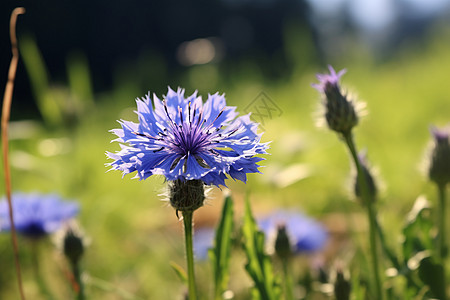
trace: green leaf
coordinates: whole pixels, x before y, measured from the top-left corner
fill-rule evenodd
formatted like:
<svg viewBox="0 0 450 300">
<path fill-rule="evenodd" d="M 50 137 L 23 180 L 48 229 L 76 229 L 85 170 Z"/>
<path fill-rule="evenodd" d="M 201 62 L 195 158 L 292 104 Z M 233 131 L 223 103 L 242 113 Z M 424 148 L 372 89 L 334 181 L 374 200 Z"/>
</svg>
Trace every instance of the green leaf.
<svg viewBox="0 0 450 300">
<path fill-rule="evenodd" d="M 354 300 L 363 300 L 365 299 L 366 289 L 361 283 L 361 279 L 360 275 L 358 271 L 355 271 L 355 274 L 352 274 L 351 281 L 351 299 Z"/>
<path fill-rule="evenodd" d="M 188 284 L 188 280 L 186 272 L 181 266 L 172 261 L 171 260 L 170 265 L 177 275 L 182 282 L 187 285 Z"/>
<path fill-rule="evenodd" d="M 433 227 L 433 223 L 430 218 L 430 203 L 423 197 L 419 197 L 415 202 L 413 207 L 407 217 L 407 222 L 403 229 L 403 233 L 405 240 L 403 244 L 403 253 L 405 262 L 411 258 L 417 253 L 426 250 L 433 251 L 433 240 L 430 234 Z"/>
<path fill-rule="evenodd" d="M 214 246 L 208 253 L 212 263 L 214 275 L 214 299 L 222 299 L 222 296 L 227 287 L 229 276 L 229 263 L 231 251 L 232 240 L 231 238 L 234 225 L 233 218 L 233 202 L 231 197 L 227 196 L 225 199 L 220 220 L 216 232 Z"/>
<path fill-rule="evenodd" d="M 244 218 L 244 223 L 242 228 L 243 240 L 243 245 L 248 261 L 245 267 L 247 272 L 254 282 L 254 288 L 252 291 L 253 299 L 268 300 L 278 300 L 281 296 L 281 289 L 278 278 L 275 277 L 270 259 L 271 258 L 264 253 L 264 233 L 258 230 L 257 226 L 252 214 L 249 200 L 247 197 Z"/>
<path fill-rule="evenodd" d="M 424 258 L 420 261 L 419 270 L 419 276 L 422 281 L 430 287 L 430 291 L 434 298 L 441 299 L 446 299 L 446 294 L 444 278 L 444 270 L 442 265 L 434 262 L 430 256 Z"/>
</svg>

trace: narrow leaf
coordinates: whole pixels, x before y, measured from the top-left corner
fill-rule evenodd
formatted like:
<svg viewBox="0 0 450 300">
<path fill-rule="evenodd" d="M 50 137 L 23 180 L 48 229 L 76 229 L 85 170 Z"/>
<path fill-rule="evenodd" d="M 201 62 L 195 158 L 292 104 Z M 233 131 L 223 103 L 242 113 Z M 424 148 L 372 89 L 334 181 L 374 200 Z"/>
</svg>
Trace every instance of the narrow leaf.
<svg viewBox="0 0 450 300">
<path fill-rule="evenodd" d="M 177 275 L 182 282 L 187 285 L 188 284 L 188 280 L 186 272 L 181 266 L 176 263 L 172 261 L 171 260 L 170 265 Z"/>
<path fill-rule="evenodd" d="M 213 266 L 214 278 L 214 299 L 222 299 L 222 296 L 227 287 L 229 276 L 229 263 L 231 251 L 232 237 L 232 233 L 234 224 L 233 219 L 233 202 L 231 196 L 226 196 L 222 210 L 222 214 L 216 232 L 214 246 L 213 248 L 209 250 L 209 255 Z"/>
<path fill-rule="evenodd" d="M 250 204 L 247 198 L 244 218 L 244 223 L 242 228 L 243 240 L 243 245 L 248 261 L 245 267 L 247 272 L 253 281 L 254 287 L 252 291 L 253 299 L 270 300 L 280 299 L 281 295 L 281 288 L 278 279 L 274 275 L 270 258 L 264 253 L 264 239 L 265 241 L 264 233 L 258 230 L 257 225 L 252 215 Z"/>
</svg>

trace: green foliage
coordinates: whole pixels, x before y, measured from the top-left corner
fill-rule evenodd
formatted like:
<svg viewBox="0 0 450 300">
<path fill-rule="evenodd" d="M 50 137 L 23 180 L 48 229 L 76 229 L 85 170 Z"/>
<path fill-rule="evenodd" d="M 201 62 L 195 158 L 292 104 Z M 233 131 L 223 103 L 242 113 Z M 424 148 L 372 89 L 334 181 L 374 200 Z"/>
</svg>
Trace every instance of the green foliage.
<svg viewBox="0 0 450 300">
<path fill-rule="evenodd" d="M 221 218 L 217 227 L 215 237 L 214 246 L 208 253 L 213 267 L 214 283 L 214 299 L 222 299 L 222 293 L 226 290 L 229 279 L 229 265 L 231 252 L 232 238 L 232 234 L 234 225 L 233 218 L 233 201 L 231 197 L 227 195 L 223 205 Z"/>
<path fill-rule="evenodd" d="M 246 255 L 248 261 L 245 267 L 247 272 L 253 281 L 254 285 L 252 292 L 252 298 L 256 300 L 275 300 L 280 299 L 281 293 L 281 289 L 278 277 L 274 273 L 270 258 L 264 251 L 265 244 L 264 243 L 265 237 L 263 232 L 259 231 L 256 223 L 253 217 L 249 201 L 247 197 L 244 218 L 244 222 L 242 227 L 243 245 Z"/>
<path fill-rule="evenodd" d="M 433 238 L 431 234 L 434 224 L 430 214 L 430 205 L 424 197 L 419 197 L 415 203 L 407 218 L 407 222 L 403 230 L 404 239 L 403 248 L 403 253 L 406 265 L 410 268 L 418 270 L 418 277 L 423 283 L 429 287 L 429 296 L 439 299 L 446 299 L 445 288 L 445 277 L 443 264 L 436 259 L 438 249 L 435 249 Z M 408 282 L 408 289 L 413 289 L 417 295 L 422 288 L 424 284 L 418 284 L 411 279 Z"/>
<path fill-rule="evenodd" d="M 177 276 L 183 283 L 183 284 L 187 285 L 188 283 L 187 274 L 185 270 L 179 265 L 176 263 L 172 261 L 171 263 L 170 261 L 170 265 L 175 272 Z"/>
<path fill-rule="evenodd" d="M 430 204 L 425 198 L 419 197 L 416 201 L 412 209 L 408 215 L 407 222 L 403 229 L 403 233 L 405 240 L 403 244 L 403 257 L 407 260 L 415 255 L 419 252 L 427 250 L 432 251 L 433 247 L 433 240 L 430 233 L 433 227 L 433 223 L 430 217 Z"/>
<path fill-rule="evenodd" d="M 428 256 L 424 258 L 420 261 L 419 270 L 419 276 L 422 281 L 429 286 L 432 297 L 438 299 L 442 300 L 447 299 L 446 294 L 446 286 L 444 278 L 445 278 L 444 269 L 442 264 L 435 263 L 432 258 Z"/>
<path fill-rule="evenodd" d="M 26 69 L 27 70 L 34 96 L 37 102 L 37 105 L 42 116 L 45 122 L 52 125 L 60 125 L 63 121 L 63 117 L 62 112 L 55 98 L 55 94 L 50 87 L 49 77 L 46 66 L 41 53 L 34 39 L 29 36 L 20 40 L 19 45 L 20 49 Z"/>
</svg>

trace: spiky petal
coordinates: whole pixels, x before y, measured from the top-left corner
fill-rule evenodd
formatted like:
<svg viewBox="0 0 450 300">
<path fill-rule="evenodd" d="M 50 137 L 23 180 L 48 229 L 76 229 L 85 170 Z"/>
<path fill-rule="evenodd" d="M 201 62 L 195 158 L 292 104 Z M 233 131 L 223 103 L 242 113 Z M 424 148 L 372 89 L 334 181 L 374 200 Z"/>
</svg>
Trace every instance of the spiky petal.
<svg viewBox="0 0 450 300">
<path fill-rule="evenodd" d="M 107 152 L 107 156 L 114 160 L 109 164 L 113 169 L 122 171 L 124 175 L 135 172 L 140 181 L 152 175 L 163 175 L 168 181 L 179 180 L 200 180 L 207 184 L 224 185 L 228 174 L 231 178 L 246 182 L 246 173 L 259 172 L 257 163 L 263 159 L 255 155 L 265 154 L 269 144 L 260 143 L 261 134 L 257 134 L 257 124 L 251 121 L 249 115 L 237 117 L 234 107 L 226 106 L 225 97 L 217 93 L 209 96 L 204 104 L 197 92 L 185 98 L 185 91 L 179 88 L 176 92 L 169 88 L 167 95 L 161 100 L 154 95 L 152 101 L 149 95 L 137 100 L 137 112 L 139 123 L 121 120 L 122 129 L 115 129 L 111 131 L 119 138 L 113 140 L 121 143 L 121 150 L 115 153 Z"/>
</svg>

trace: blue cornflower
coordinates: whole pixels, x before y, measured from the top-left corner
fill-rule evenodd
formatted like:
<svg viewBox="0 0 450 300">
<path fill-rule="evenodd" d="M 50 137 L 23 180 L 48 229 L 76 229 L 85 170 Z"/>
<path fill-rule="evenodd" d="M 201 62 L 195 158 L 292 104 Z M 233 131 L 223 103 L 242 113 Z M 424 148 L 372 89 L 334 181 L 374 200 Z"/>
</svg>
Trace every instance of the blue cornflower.
<svg viewBox="0 0 450 300">
<path fill-rule="evenodd" d="M 268 244 L 269 243 L 268 247 L 271 252 L 276 250 L 275 240 L 280 240 L 279 234 L 281 233 L 284 239 L 289 241 L 291 253 L 312 252 L 320 250 L 324 247 L 328 237 L 327 233 L 323 226 L 316 221 L 308 217 L 301 213 L 297 212 L 283 210 L 279 210 L 258 220 L 258 224 L 262 231 L 265 233 Z"/>
<path fill-rule="evenodd" d="M 58 230 L 64 222 L 77 215 L 80 206 L 75 202 L 62 201 L 60 197 L 53 194 L 47 195 L 43 195 L 35 193 L 28 194 L 22 193 L 15 193 L 12 197 L 14 224 L 17 232 L 27 237 L 34 238 L 39 238 Z M 0 231 L 8 231 L 11 227 L 9 217 L 9 212 L 7 200 L 3 198 L 0 202 Z"/>
<path fill-rule="evenodd" d="M 115 161 L 109 164 L 113 169 L 122 171 L 124 175 L 137 171 L 135 176 L 141 180 L 155 174 L 164 175 L 168 181 L 187 181 L 200 180 L 206 184 L 219 185 L 225 185 L 226 174 L 236 180 L 246 181 L 246 174 L 259 172 L 257 163 L 263 159 L 255 155 L 265 154 L 268 147 L 267 143 L 260 143 L 261 134 L 257 134 L 257 124 L 251 121 L 249 115 L 237 117 L 234 107 L 226 106 L 225 97 L 217 93 L 209 96 L 204 104 L 196 92 L 188 97 L 184 96 L 184 89 L 179 88 L 176 92 L 169 88 L 167 95 L 161 100 L 154 95 L 152 101 L 150 95 L 136 100 L 139 123 L 121 120 L 122 129 L 115 129 L 111 131 L 119 137 L 113 141 L 121 142 L 121 151 L 114 153 L 107 152 L 107 156 Z"/>
</svg>

